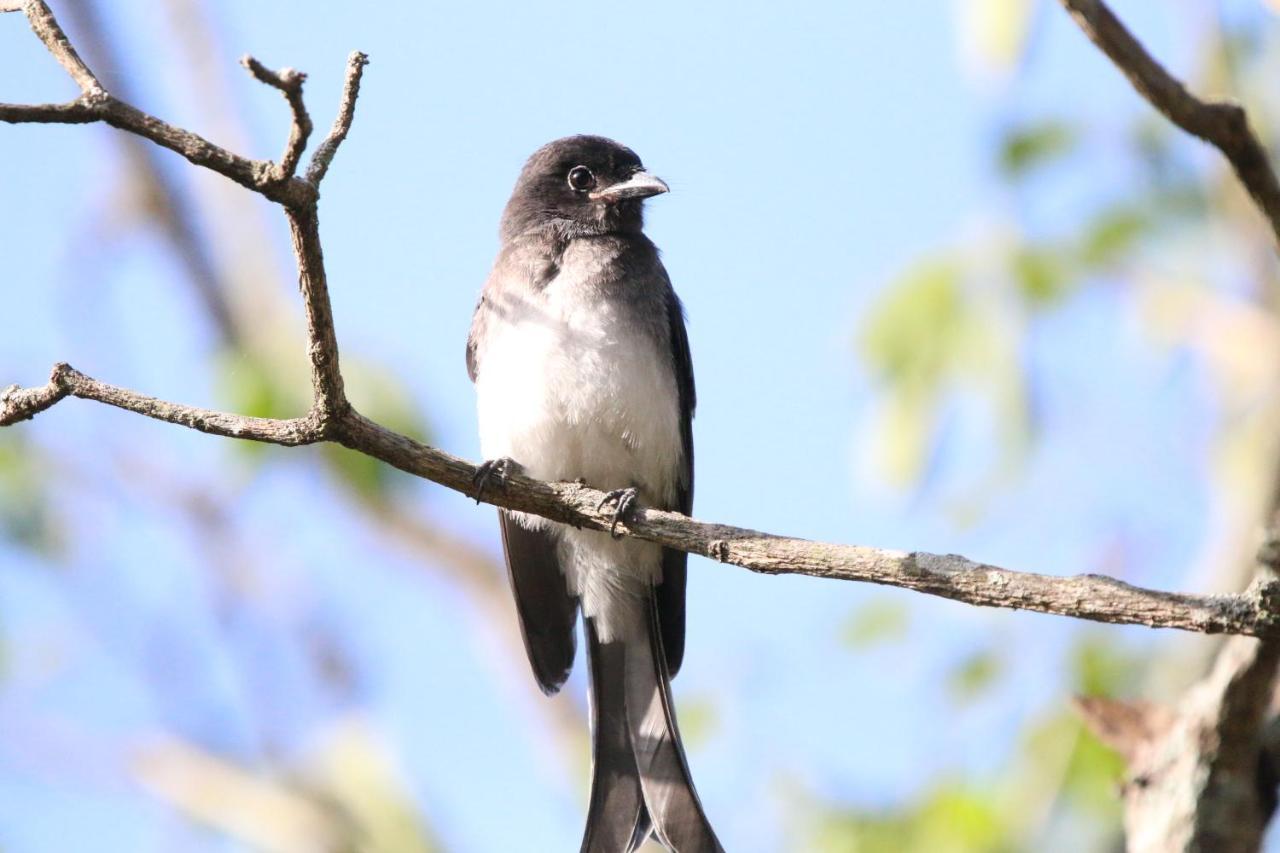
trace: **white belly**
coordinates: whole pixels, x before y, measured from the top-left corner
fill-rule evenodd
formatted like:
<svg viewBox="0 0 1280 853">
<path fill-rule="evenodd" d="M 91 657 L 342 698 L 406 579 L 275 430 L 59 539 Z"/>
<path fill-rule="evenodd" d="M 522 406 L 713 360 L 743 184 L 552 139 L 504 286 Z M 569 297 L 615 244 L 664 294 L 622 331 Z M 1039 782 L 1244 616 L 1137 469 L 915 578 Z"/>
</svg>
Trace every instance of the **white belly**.
<svg viewBox="0 0 1280 853">
<path fill-rule="evenodd" d="M 605 303 L 586 304 L 552 283 L 540 294 L 493 311 L 476 381 L 481 447 L 486 460 L 506 456 L 518 461 L 532 477 L 551 480 L 582 479 L 599 490 L 637 486 L 647 501 L 665 503 L 673 501 L 681 450 L 676 391 L 669 359 Z"/>
<path fill-rule="evenodd" d="M 584 299 L 579 289 L 561 277 L 541 291 L 493 305 L 476 378 L 481 448 L 485 459 L 508 457 L 518 462 L 529 476 L 547 480 L 582 480 L 598 490 L 637 487 L 643 503 L 669 505 L 674 501 L 682 453 L 677 394 L 670 357 L 607 302 Z M 597 626 L 606 640 L 612 637 L 611 624 L 635 622 L 617 608 L 640 606 L 649 586 L 661 578 L 661 547 L 635 539 L 612 540 L 607 533 L 569 528 L 530 516 L 519 516 L 522 523 L 556 532 L 570 589 L 581 597 L 584 615 L 597 617 Z"/>
</svg>

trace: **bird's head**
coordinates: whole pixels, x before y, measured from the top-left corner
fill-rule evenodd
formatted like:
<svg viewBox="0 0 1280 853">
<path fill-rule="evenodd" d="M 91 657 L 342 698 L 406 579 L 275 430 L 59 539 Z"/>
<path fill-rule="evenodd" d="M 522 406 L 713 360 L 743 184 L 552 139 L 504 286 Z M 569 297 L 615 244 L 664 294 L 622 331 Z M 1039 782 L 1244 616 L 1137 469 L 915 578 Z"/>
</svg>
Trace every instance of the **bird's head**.
<svg viewBox="0 0 1280 853">
<path fill-rule="evenodd" d="M 538 149 L 525 164 L 502 218 L 501 234 L 505 241 L 534 229 L 550 228 L 566 236 L 628 232 L 639 232 L 643 225 L 642 206 L 643 199 L 668 191 L 668 186 L 660 179 L 645 171 L 639 158 L 631 149 L 600 136 L 578 135 L 555 140 Z"/>
</svg>

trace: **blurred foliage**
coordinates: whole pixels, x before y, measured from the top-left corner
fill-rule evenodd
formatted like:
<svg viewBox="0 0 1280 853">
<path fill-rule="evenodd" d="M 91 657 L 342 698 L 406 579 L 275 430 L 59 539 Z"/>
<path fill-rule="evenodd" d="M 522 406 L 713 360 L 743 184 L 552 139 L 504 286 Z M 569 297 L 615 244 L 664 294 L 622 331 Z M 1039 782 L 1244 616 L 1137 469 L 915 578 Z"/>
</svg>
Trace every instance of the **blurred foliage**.
<svg viewBox="0 0 1280 853">
<path fill-rule="evenodd" d="M 881 598 L 873 598 L 862 603 L 844 624 L 841 634 L 841 641 L 852 649 L 860 651 L 903 639 L 907 636 L 910 620 L 910 610 L 903 601 Z"/>
<path fill-rule="evenodd" d="M 306 375 L 284 366 L 267 354 L 238 349 L 222 353 L 215 368 L 219 395 L 230 410 L 265 418 L 292 418 L 306 412 L 310 404 L 307 393 L 310 386 Z M 392 372 L 356 357 L 348 356 L 342 362 L 346 384 L 358 409 L 367 416 L 393 430 L 429 442 L 431 438 L 424 416 L 408 391 Z M 413 481 L 412 477 L 373 458 L 327 442 L 318 448 L 329 469 L 339 482 L 364 499 L 385 500 Z M 270 446 L 256 442 L 236 442 L 236 449 L 254 464 L 261 463 Z"/>
<path fill-rule="evenodd" d="M 355 358 L 343 360 L 344 375 L 353 402 L 360 412 L 388 428 L 430 444 L 432 437 L 426 419 L 408 390 L 392 371 Z M 366 500 L 385 500 L 415 482 L 415 478 L 367 455 L 355 452 L 329 442 L 321 447 L 332 472 L 340 481 Z"/>
<path fill-rule="evenodd" d="M 1031 123 L 1008 130 L 999 144 L 997 159 L 999 170 L 1005 178 L 1013 180 L 1021 179 L 1038 166 L 1057 159 L 1072 151 L 1078 141 L 1078 131 L 1074 126 L 1061 119 L 1053 119 L 1045 121 Z"/>
<path fill-rule="evenodd" d="M 679 726 L 682 739 L 689 749 L 698 749 L 714 738 L 721 726 L 721 715 L 715 697 L 711 695 L 697 695 L 693 696 L 681 696 L 679 703 Z"/>
<path fill-rule="evenodd" d="M 944 783 L 923 796 L 919 802 L 907 810 L 870 817 L 846 813 L 827 815 L 815 832 L 810 849 L 824 853 L 967 853 L 972 850 L 996 853 L 1017 851 L 1007 836 L 1006 822 L 988 790 L 967 788 L 963 783 Z"/>
<path fill-rule="evenodd" d="M 994 474 L 1019 470 L 1041 429 L 1028 346 L 1045 319 L 1099 288 L 1108 288 L 1167 358 L 1190 353 L 1209 369 L 1219 405 L 1208 460 L 1222 504 L 1231 531 L 1252 531 L 1261 506 L 1240 496 L 1268 494 L 1280 418 L 1280 336 L 1276 316 L 1280 293 L 1270 232 L 1222 160 L 1138 101 L 1119 125 L 1084 102 L 1063 104 L 1054 114 L 1002 116 L 991 165 L 1006 192 L 984 219 L 958 239 L 910 261 L 860 322 L 856 349 L 880 393 L 872 421 L 875 460 L 889 484 L 921 494 L 930 490 L 939 453 L 961 404 L 987 409 L 994 471 L 960 487 L 969 518 L 979 515 Z M 1012 753 L 985 777 L 923 782 L 913 797 L 874 807 L 813 796 L 811 831 L 797 848 L 836 851 L 974 851 L 1109 849 L 1118 845 L 1120 758 L 1086 732 L 1068 707 L 1068 693 L 1113 696 L 1140 690 L 1159 657 L 1119 649 L 1112 634 L 1082 629 L 1066 655 L 1065 690 L 1025 724 Z M 1236 30 L 1205 28 L 1198 48 L 1199 68 L 1180 71 L 1199 92 L 1230 92 L 1245 103 L 1265 139 L 1280 118 L 1280 102 L 1271 83 L 1280 71 L 1280 45 L 1243 22 Z M 1002 21 L 997 13 L 1005 4 L 992 1 L 957 6 L 962 51 L 988 50 L 983 67 L 1008 69 L 1022 60 L 1033 4 L 1021 3 Z M 1010 701 L 1012 661 L 993 646 L 961 657 L 944 677 L 945 692 L 961 714 Z M 896 634 L 899 617 L 859 611 L 850 616 L 846 637 L 855 648 Z"/>
<path fill-rule="evenodd" d="M 832 804 L 810 795 L 806 806 L 812 822 L 799 849 L 849 853 L 933 853 L 940 850 L 962 853 L 998 853 L 1042 849 L 1099 849 L 1120 816 L 1116 792 L 1123 769 L 1120 759 L 1085 729 L 1065 701 L 1055 701 L 1018 737 L 1009 758 L 986 780 L 963 779 L 956 775 L 922 785 L 920 793 L 905 803 L 876 808 Z M 1067 653 L 1068 691 L 1080 694 L 1122 696 L 1131 688 L 1143 664 L 1143 657 L 1091 633 Z M 982 696 L 995 703 L 1008 702 L 995 683 L 1005 668 L 997 650 L 983 650 L 961 658 L 946 679 L 952 700 L 965 705 Z"/>
<path fill-rule="evenodd" d="M 955 21 L 962 61 L 976 82 L 1000 82 L 1016 70 L 1025 54 L 1037 5 L 1034 0 L 969 0 L 962 4 L 954 4 L 957 12 Z"/>
<path fill-rule="evenodd" d="M 874 441 L 881 471 L 897 486 L 923 482 L 938 443 L 948 404 L 964 394 L 981 396 L 998 415 L 1001 444 L 1011 459 L 1017 459 L 1031 432 L 1026 375 L 1018 368 L 1020 343 L 1017 321 L 970 272 L 963 257 L 944 253 L 941 257 L 920 262 L 890 287 L 882 301 L 865 319 L 861 341 L 861 357 L 883 388 Z"/>
<path fill-rule="evenodd" d="M 1004 664 L 996 649 L 982 649 L 967 656 L 950 672 L 946 683 L 948 694 L 956 703 L 965 703 L 978 698 L 993 687 L 1003 671 Z"/>
<path fill-rule="evenodd" d="M 366 720 L 350 719 L 336 725 L 326 734 L 307 775 L 310 784 L 319 786 L 321 796 L 334 804 L 343 814 L 354 829 L 348 849 L 369 853 L 431 853 L 443 849 L 408 796 L 409 787 L 391 752 Z"/>
<path fill-rule="evenodd" d="M 49 498 L 46 473 L 48 468 L 39 448 L 30 441 L 28 434 L 18 430 L 0 431 L 0 536 L 21 547 L 54 557 L 62 547 L 61 527 L 56 521 Z"/>
</svg>

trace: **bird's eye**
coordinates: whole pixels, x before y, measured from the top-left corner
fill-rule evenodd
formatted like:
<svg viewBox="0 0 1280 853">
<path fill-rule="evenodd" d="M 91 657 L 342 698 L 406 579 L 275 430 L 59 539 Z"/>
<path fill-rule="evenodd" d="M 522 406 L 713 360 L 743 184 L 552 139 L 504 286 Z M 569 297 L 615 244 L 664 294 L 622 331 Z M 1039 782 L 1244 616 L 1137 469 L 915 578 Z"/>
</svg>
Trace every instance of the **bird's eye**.
<svg viewBox="0 0 1280 853">
<path fill-rule="evenodd" d="M 584 192 L 592 188 L 595 184 L 595 178 L 590 169 L 585 166 L 578 165 L 569 171 L 568 176 L 568 183 L 571 189 L 577 192 Z"/>
</svg>

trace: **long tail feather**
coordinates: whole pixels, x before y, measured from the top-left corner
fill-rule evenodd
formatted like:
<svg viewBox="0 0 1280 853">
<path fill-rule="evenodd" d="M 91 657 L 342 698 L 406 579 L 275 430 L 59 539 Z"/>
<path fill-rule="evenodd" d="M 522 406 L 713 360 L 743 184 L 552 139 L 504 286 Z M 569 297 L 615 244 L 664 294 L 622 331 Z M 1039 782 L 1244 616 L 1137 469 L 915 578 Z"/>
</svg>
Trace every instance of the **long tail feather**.
<svg viewBox="0 0 1280 853">
<path fill-rule="evenodd" d="M 581 849 L 582 853 L 618 853 L 632 850 L 638 828 L 648 825 L 640 782 L 626 717 L 625 683 L 622 676 L 625 666 L 625 649 L 621 643 L 604 643 L 599 640 L 592 619 L 585 619 L 589 666 L 593 772 L 587 822 Z"/>
<path fill-rule="evenodd" d="M 722 853 L 722 849 L 701 806 L 690 775 L 676 724 L 656 607 L 651 597 L 627 638 L 602 643 L 590 618 L 585 621 L 591 670 L 594 767 L 591 798 L 583 853 L 623 853 L 635 849 L 652 831 L 665 846 L 677 853 Z"/>
</svg>

